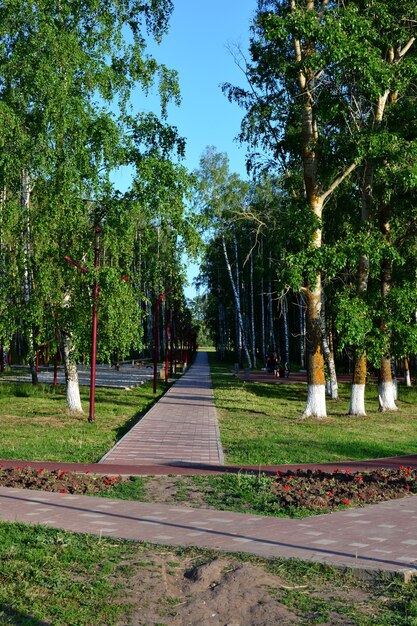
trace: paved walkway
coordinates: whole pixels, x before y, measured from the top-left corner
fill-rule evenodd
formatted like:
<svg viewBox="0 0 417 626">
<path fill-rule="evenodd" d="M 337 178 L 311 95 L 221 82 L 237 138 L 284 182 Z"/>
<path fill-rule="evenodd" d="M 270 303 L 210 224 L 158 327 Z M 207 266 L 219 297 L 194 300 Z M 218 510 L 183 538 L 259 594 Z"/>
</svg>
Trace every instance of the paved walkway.
<svg viewBox="0 0 417 626">
<path fill-rule="evenodd" d="M 364 576 L 380 571 L 399 574 L 407 580 L 417 572 L 417 495 L 358 509 L 341 511 L 328 515 L 315 516 L 302 520 L 292 520 L 167 505 L 120 501 L 88 496 L 79 496 L 5 488 L 0 488 L 0 519 L 42 524 L 67 530 L 171 545 L 189 545 L 233 552 L 247 552 L 266 557 L 298 558 L 351 569 Z"/>
<path fill-rule="evenodd" d="M 202 352 L 197 354 L 194 364 L 167 392 L 151 409 L 139 423 L 133 428 L 101 459 L 100 463 L 121 465 L 126 464 L 140 464 L 149 465 L 156 464 L 194 463 L 223 464 L 223 455 L 221 446 L 213 397 L 207 353 Z"/>
<path fill-rule="evenodd" d="M 94 497 L 31 491 L 0 487 L 0 519 L 42 524 L 67 530 L 174 545 L 191 545 L 234 552 L 248 552 L 267 557 L 290 557 L 322 562 L 339 567 L 347 567 L 363 575 L 377 571 L 399 573 L 406 579 L 417 573 L 417 495 L 375 505 L 297 520 L 282 519 L 159 504 L 118 501 Z M 99 464 L 83 465 L 77 464 L 29 463 L 33 467 L 71 469 L 75 471 L 90 471 L 139 474 L 178 473 L 200 473 L 238 470 L 223 464 L 206 354 L 199 353 L 195 364 Z M 341 468 L 397 467 L 401 464 L 417 467 L 417 457 L 409 457 L 337 464 Z M 24 465 L 22 461 L 4 462 L 5 466 Z M 333 468 L 336 464 L 319 464 L 323 468 Z M 273 472 L 278 468 L 256 468 Z"/>
</svg>

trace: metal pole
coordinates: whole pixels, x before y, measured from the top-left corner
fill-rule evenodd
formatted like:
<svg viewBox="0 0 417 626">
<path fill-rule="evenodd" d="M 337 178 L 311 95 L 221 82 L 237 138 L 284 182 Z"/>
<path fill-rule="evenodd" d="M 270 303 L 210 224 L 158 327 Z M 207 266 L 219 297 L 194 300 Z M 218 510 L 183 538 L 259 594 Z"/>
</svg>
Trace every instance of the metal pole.
<svg viewBox="0 0 417 626">
<path fill-rule="evenodd" d="M 168 371 L 169 349 L 169 312 L 166 312 L 165 327 L 165 383 L 167 386 L 168 382 Z"/>
<path fill-rule="evenodd" d="M 174 357 L 173 350 L 173 312 L 171 307 L 170 309 L 170 360 L 170 375 L 172 378 L 173 372 L 173 361 Z"/>
<path fill-rule="evenodd" d="M 159 344 L 158 340 L 159 334 L 159 308 L 160 302 L 173 290 L 170 288 L 167 290 L 157 298 L 155 310 L 155 318 L 154 341 L 154 365 L 153 388 L 153 393 L 156 394 L 157 386 L 157 368 L 158 356 Z"/>
<path fill-rule="evenodd" d="M 91 359 L 90 388 L 90 404 L 88 421 L 91 422 L 95 420 L 95 394 L 96 372 L 97 335 L 97 307 L 99 291 L 99 287 L 98 276 L 96 275 L 94 280 L 93 297 L 92 320 L 92 336 Z M 99 266 L 99 257 L 100 253 L 99 242 L 99 236 L 101 229 L 98 227 L 95 228 L 95 244 L 94 267 L 96 270 Z"/>
<path fill-rule="evenodd" d="M 159 306 L 161 299 L 160 295 L 156 301 L 155 316 L 154 339 L 154 365 L 153 388 L 153 393 L 156 394 L 157 388 L 157 368 L 159 345 L 158 341 L 159 337 Z"/>
</svg>

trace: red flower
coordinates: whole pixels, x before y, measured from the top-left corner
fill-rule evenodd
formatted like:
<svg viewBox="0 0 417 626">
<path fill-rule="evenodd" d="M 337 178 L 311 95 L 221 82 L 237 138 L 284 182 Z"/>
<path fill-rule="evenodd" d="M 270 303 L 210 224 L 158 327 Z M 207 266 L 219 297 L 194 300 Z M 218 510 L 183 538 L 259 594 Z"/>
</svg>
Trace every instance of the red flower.
<svg viewBox="0 0 417 626">
<path fill-rule="evenodd" d="M 327 494 L 331 496 L 333 496 L 333 493 L 331 491 L 327 491 Z"/>
<path fill-rule="evenodd" d="M 60 493 L 65 494 L 68 492 L 64 489 L 61 489 L 59 492 Z"/>
<path fill-rule="evenodd" d="M 286 487 L 285 485 L 283 489 L 286 491 L 290 491 L 291 489 L 291 487 L 287 485 Z"/>
<path fill-rule="evenodd" d="M 43 468 L 39 468 L 37 471 L 39 473 L 41 473 L 45 470 Z"/>
<path fill-rule="evenodd" d="M 350 474 L 351 472 L 351 470 L 350 469 L 346 469 L 345 472 L 346 474 Z"/>
<path fill-rule="evenodd" d="M 276 476 L 280 476 L 281 474 L 280 470 L 279 472 L 278 470 L 276 473 Z"/>
<path fill-rule="evenodd" d="M 111 482 L 106 478 L 104 478 L 104 480 L 105 484 L 109 484 Z"/>
<path fill-rule="evenodd" d="M 357 476 L 355 480 L 357 481 L 355 482 L 358 482 L 363 481 L 363 477 L 360 475 L 358 476 Z"/>
<path fill-rule="evenodd" d="M 110 477 L 110 481 L 114 481 L 117 479 L 114 477 Z"/>
<path fill-rule="evenodd" d="M 348 505 L 350 504 L 348 499 L 344 499 L 343 502 L 343 504 Z"/>
<path fill-rule="evenodd" d="M 402 470 L 406 468 L 404 467 L 406 466 L 400 465 L 399 469 Z"/>
</svg>

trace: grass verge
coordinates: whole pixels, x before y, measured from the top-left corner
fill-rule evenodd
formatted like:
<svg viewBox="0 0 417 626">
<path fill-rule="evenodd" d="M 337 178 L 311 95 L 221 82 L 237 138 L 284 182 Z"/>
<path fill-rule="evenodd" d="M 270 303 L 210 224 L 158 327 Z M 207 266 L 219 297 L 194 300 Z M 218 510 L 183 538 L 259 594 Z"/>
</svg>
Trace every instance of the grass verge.
<svg viewBox="0 0 417 626">
<path fill-rule="evenodd" d="M 0 523 L 0 620 L 2 624 L 17 624 L 29 626 L 87 626 L 139 624 L 166 625 L 175 623 L 230 623 L 238 617 L 241 624 L 290 623 L 307 625 L 323 623 L 365 626 L 411 626 L 417 624 L 417 580 L 406 585 L 397 580 L 380 578 L 371 584 L 359 581 L 346 574 L 321 565 L 275 559 L 269 560 L 247 555 L 232 555 L 191 548 L 172 548 L 69 533 L 48 528 L 12 523 Z"/>
<path fill-rule="evenodd" d="M 61 385 L 55 386 L 43 384 L 35 386 L 25 383 L 16 383 L 2 382 L 0 386 L 0 429 L 2 433 L 0 440 L 0 458 L 48 461 L 73 462 L 96 462 L 123 436 L 154 403 L 152 384 L 148 383 L 130 390 L 103 388 L 96 388 L 96 420 L 92 423 L 88 423 L 86 415 L 78 416 L 69 415 L 66 408 L 65 387 Z M 80 390 L 83 406 L 88 407 L 89 388 L 81 387 Z M 162 390 L 158 390 L 157 399 L 162 394 Z"/>
<path fill-rule="evenodd" d="M 227 463 L 247 465 L 264 465 L 330 462 L 334 461 L 367 459 L 398 455 L 417 454 L 417 441 L 415 434 L 417 427 L 417 389 L 399 387 L 398 411 L 394 413 L 380 413 L 377 409 L 377 389 L 375 384 L 367 385 L 366 395 L 367 417 L 348 416 L 350 384 L 339 384 L 340 402 L 328 401 L 328 419 L 319 420 L 313 418 L 301 419 L 307 396 L 307 386 L 300 384 L 277 384 L 242 382 L 232 375 L 230 366 L 221 364 L 213 354 L 209 354 L 215 401 L 218 414 L 221 439 Z"/>
</svg>

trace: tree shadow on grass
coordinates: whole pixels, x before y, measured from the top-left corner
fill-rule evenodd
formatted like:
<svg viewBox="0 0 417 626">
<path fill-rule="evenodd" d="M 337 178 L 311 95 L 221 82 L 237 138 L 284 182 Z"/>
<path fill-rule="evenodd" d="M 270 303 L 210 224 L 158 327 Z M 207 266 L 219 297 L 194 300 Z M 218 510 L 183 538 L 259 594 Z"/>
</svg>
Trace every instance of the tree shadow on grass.
<svg viewBox="0 0 417 626">
<path fill-rule="evenodd" d="M 10 606 L 6 604 L 0 603 L 0 623 L 13 625 L 14 626 L 52 626 L 52 622 L 41 620 L 32 616 L 28 614 L 23 613 L 14 609 Z"/>
<path fill-rule="evenodd" d="M 417 452 L 417 447 L 413 450 L 407 449 L 403 444 L 397 447 L 386 445 L 376 442 L 341 441 L 339 442 L 315 442 L 313 445 L 305 441 L 306 449 L 317 451 L 318 458 L 326 458 L 337 461 L 334 457 L 341 457 L 347 460 L 362 460 L 407 455 L 412 454 Z"/>
<path fill-rule="evenodd" d="M 387 457 L 417 454 L 417 445 L 414 450 L 400 446 L 393 448 L 379 443 L 350 441 L 344 442 L 322 442 L 306 440 L 297 442 L 297 446 L 303 449 L 302 455 L 294 460 L 295 456 L 290 442 L 283 448 L 282 442 L 278 443 L 280 451 L 274 454 L 274 449 L 277 444 L 271 438 L 268 442 L 261 438 L 249 441 L 245 440 L 236 440 L 228 445 L 229 463 L 236 463 L 232 457 L 239 455 L 242 464 L 255 464 L 268 465 L 316 463 L 339 462 L 355 460 L 368 460 Z M 289 454 L 284 453 L 286 448 Z"/>
<path fill-rule="evenodd" d="M 251 394 L 261 398 L 266 398 L 291 401 L 305 401 L 307 397 L 307 390 L 306 386 L 296 384 L 288 385 L 262 386 L 258 384 L 249 384 L 247 387 Z"/>
</svg>

